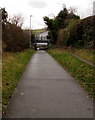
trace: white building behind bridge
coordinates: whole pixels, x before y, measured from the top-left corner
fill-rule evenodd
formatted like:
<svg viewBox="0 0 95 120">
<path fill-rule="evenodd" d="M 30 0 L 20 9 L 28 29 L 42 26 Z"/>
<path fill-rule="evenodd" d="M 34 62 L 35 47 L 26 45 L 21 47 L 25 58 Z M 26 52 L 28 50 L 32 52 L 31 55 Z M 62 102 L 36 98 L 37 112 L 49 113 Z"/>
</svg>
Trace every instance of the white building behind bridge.
<svg viewBox="0 0 95 120">
<path fill-rule="evenodd" d="M 49 31 L 45 31 L 45 32 L 40 33 L 38 36 L 40 40 L 47 40 L 48 32 Z"/>
</svg>

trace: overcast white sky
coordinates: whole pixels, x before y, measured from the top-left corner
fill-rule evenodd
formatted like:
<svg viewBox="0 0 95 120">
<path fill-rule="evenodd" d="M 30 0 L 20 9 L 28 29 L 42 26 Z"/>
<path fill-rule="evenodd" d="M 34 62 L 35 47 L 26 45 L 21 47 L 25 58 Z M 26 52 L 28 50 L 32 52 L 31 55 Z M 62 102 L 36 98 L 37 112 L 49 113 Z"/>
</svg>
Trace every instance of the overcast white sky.
<svg viewBox="0 0 95 120">
<path fill-rule="evenodd" d="M 33 29 L 41 28 L 45 27 L 45 25 L 43 19 L 44 16 L 48 16 L 53 17 L 51 16 L 56 16 L 62 8 L 63 4 L 66 4 L 67 8 L 72 7 L 76 8 L 77 10 L 77 14 L 82 18 L 92 15 L 93 11 L 93 1 L 95 0 L 0 0 L 0 7 L 5 7 L 7 12 L 8 12 L 9 16 L 12 16 L 14 14 L 22 14 L 24 18 L 24 23 L 23 27 L 25 28 L 29 28 L 30 24 L 30 15 L 32 15 L 31 21 L 31 25 Z"/>
</svg>

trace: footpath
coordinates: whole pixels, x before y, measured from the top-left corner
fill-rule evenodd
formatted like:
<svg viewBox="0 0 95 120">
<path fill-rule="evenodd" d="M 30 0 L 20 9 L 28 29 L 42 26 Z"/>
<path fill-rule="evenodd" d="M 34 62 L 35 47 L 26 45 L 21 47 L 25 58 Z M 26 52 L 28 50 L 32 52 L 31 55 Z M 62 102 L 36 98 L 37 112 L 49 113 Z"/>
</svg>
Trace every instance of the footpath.
<svg viewBox="0 0 95 120">
<path fill-rule="evenodd" d="M 15 92 L 15 93 L 11 99 L 9 104 L 5 115 L 2 116 L 5 118 L 93 118 L 93 100 L 88 97 L 87 93 L 86 93 L 78 82 L 64 69 L 47 53 L 47 52 L 39 50 L 41 51 L 37 51 L 32 58 L 26 68 L 25 72 L 24 72 L 16 91 Z"/>
</svg>

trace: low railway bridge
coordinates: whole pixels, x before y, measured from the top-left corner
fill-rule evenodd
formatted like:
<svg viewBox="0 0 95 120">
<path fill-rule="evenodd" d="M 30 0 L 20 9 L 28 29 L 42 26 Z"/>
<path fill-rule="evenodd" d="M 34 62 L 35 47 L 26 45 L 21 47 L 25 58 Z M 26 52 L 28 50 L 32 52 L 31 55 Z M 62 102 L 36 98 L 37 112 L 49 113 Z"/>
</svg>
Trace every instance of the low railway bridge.
<svg viewBox="0 0 95 120">
<path fill-rule="evenodd" d="M 33 43 L 34 46 L 36 50 L 39 49 L 48 49 L 49 48 L 51 43 L 50 44 L 50 39 L 48 39 L 47 35 L 48 37 L 48 32 L 47 31 L 45 32 L 38 34 L 40 35 L 35 35 L 35 39 Z"/>
</svg>

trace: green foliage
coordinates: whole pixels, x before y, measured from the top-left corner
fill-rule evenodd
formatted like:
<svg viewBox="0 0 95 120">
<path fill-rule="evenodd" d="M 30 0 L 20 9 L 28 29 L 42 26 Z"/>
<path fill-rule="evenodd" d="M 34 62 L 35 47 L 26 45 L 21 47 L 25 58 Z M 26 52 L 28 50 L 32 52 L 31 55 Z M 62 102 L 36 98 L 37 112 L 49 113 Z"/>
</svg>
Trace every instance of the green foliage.
<svg viewBox="0 0 95 120">
<path fill-rule="evenodd" d="M 57 39 L 57 21 L 53 19 L 47 18 L 49 17 L 44 17 L 45 24 L 48 26 L 49 34 L 49 35 L 52 40 L 52 41 L 50 42 L 55 43 Z"/>
<path fill-rule="evenodd" d="M 69 23 L 67 27 L 68 28 L 62 29 L 60 29 L 58 35 L 58 37 L 59 45 L 68 46 L 72 44 L 72 46 L 75 42 L 75 39 L 72 38 L 76 35 L 75 34 L 76 26 L 79 20 L 75 20 L 71 19 L 70 21 L 69 19 Z"/>
<path fill-rule="evenodd" d="M 49 52 L 61 65 L 65 67 L 66 70 L 67 68 L 68 72 L 72 73 L 70 74 L 76 78 L 74 79 L 77 79 L 81 84 L 88 92 L 94 99 L 95 97 L 95 91 L 93 91 L 93 85 L 95 85 L 95 77 L 94 73 L 95 67 L 89 65 L 81 61 L 77 58 L 68 53 L 66 50 L 50 50 Z"/>
<path fill-rule="evenodd" d="M 69 14 L 68 15 L 68 11 L 67 8 L 63 8 L 65 9 L 61 10 L 56 18 L 56 20 L 58 23 L 58 28 L 65 28 L 67 25 L 67 21 L 66 21 Z"/>
<path fill-rule="evenodd" d="M 46 15 L 44 18 L 45 23 L 48 27 L 49 30 L 53 29 L 53 19 L 49 19 Z"/>
<path fill-rule="evenodd" d="M 68 20 L 69 19 L 77 20 L 81 18 L 77 15 L 76 15 L 71 11 L 68 16 Z"/>
<path fill-rule="evenodd" d="M 89 48 L 95 48 L 95 29 L 94 24 L 95 20 L 95 16 L 93 16 L 80 20 L 80 17 L 78 15 L 74 14 L 74 12 L 72 8 L 70 12 L 69 12 L 65 6 L 63 9 L 63 10 L 60 11 L 57 16 L 53 19 L 49 19 L 48 17 L 44 17 L 44 20 L 47 26 L 48 26 L 48 30 L 50 31 L 49 34 L 50 35 L 52 40 L 53 40 L 53 43 L 55 43 L 59 46 L 70 46 L 77 47 L 82 48 L 80 47 Z"/>
<path fill-rule="evenodd" d="M 72 38 L 76 40 L 74 46 L 77 47 L 77 46 L 82 47 L 80 46 L 87 48 L 93 48 L 94 47 L 95 39 L 95 35 L 93 31 L 94 31 L 93 23 L 94 17 L 95 16 L 91 16 L 91 17 L 86 18 L 82 20 L 77 24 L 76 29 L 74 35 L 76 35 Z"/>
<path fill-rule="evenodd" d="M 59 30 L 58 36 L 58 40 L 60 43 L 60 45 L 69 46 L 77 47 L 82 48 L 80 47 L 89 48 L 94 48 L 95 46 L 95 37 L 93 23 L 94 17 L 92 16 L 85 19 L 81 20 L 75 20 L 73 19 L 68 21 L 68 25 L 65 29 L 61 30 Z M 60 35 L 61 33 L 61 37 Z"/>
<path fill-rule="evenodd" d="M 80 17 L 76 15 L 72 12 L 69 12 L 65 6 L 63 9 L 63 11 L 62 9 L 54 19 L 50 19 L 49 17 L 44 17 L 45 24 L 48 26 L 49 34 L 53 42 L 54 43 L 55 43 L 59 44 L 58 35 L 60 29 L 64 29 L 68 26 L 69 22 L 69 20 L 74 19 L 75 20 L 80 18 Z"/>
<path fill-rule="evenodd" d="M 3 93 L 2 95 L 3 109 L 5 109 L 5 105 L 6 106 L 8 102 L 11 97 L 11 94 L 12 96 L 14 90 L 17 85 L 17 83 L 18 83 L 21 76 L 25 68 L 25 67 L 29 61 L 29 60 L 33 54 L 34 52 L 34 50 L 28 50 L 23 52 L 17 53 L 4 53 L 3 56 L 3 64 L 2 62 L 3 67 L 2 76 L 2 93 Z"/>
<path fill-rule="evenodd" d="M 71 20 L 70 19 L 69 24 L 67 27 L 64 37 L 65 41 L 65 45 L 68 46 L 74 46 L 76 44 L 75 33 L 77 24 L 81 21 L 79 20 Z M 66 36 L 66 37 L 65 38 L 65 36 Z"/>
</svg>

